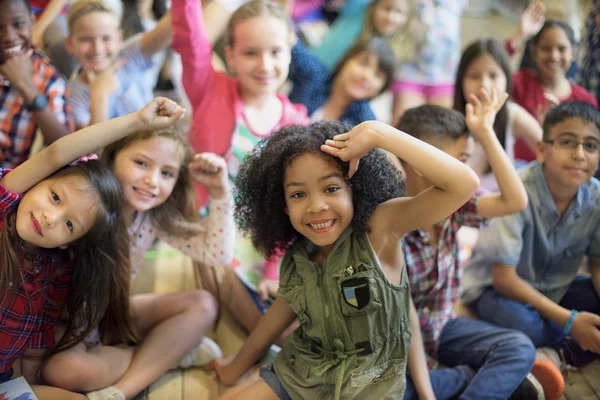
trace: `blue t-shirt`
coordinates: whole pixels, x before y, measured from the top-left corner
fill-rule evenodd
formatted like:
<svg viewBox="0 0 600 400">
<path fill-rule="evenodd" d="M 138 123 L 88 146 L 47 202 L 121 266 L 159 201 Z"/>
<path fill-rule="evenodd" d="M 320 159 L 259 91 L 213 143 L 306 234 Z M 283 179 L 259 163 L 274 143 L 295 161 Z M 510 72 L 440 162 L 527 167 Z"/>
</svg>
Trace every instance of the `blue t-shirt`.
<svg viewBox="0 0 600 400">
<path fill-rule="evenodd" d="M 152 60 L 144 56 L 140 48 L 142 33 L 129 39 L 125 44 L 118 57 L 126 61 L 124 65 L 117 69 L 117 74 L 119 81 L 119 89 L 109 98 L 109 119 L 115 118 L 138 110 L 142 108 L 153 99 L 153 88 L 148 85 L 144 72 L 152 66 Z M 89 86 L 80 77 L 80 68 L 78 68 L 71 77 L 68 85 L 69 95 L 68 100 L 76 126 L 88 125 L 90 121 L 90 103 Z"/>
</svg>

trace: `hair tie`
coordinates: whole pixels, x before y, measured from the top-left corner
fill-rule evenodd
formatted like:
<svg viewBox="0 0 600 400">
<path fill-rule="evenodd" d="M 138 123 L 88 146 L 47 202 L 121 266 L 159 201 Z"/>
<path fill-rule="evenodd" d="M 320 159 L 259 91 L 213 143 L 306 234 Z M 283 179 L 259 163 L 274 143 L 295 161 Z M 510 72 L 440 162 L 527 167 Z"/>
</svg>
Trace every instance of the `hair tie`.
<svg viewBox="0 0 600 400">
<path fill-rule="evenodd" d="M 75 166 L 79 164 L 80 163 L 84 163 L 93 160 L 98 160 L 98 158 L 97 154 L 93 153 L 88 154 L 90 155 L 82 156 L 69 163 L 69 166 Z"/>
</svg>

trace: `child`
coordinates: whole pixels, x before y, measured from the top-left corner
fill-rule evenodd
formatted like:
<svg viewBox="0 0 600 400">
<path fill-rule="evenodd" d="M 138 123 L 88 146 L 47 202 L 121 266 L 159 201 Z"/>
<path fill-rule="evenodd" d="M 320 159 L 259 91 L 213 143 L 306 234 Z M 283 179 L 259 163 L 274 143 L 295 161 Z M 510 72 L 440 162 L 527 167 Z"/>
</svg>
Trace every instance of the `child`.
<svg viewBox="0 0 600 400">
<path fill-rule="evenodd" d="M 289 245 L 282 263 L 279 296 L 235 358 L 214 362 L 223 383 L 230 385 L 248 370 L 279 334 L 297 318 L 301 325 L 286 340 L 275 361 L 274 368 L 261 370 L 262 381 L 231 391 L 234 398 L 397 398 L 404 392 L 407 349 L 410 341 L 408 321 L 409 295 L 400 238 L 407 232 L 435 223 L 461 205 L 472 195 L 478 184 L 476 176 L 468 167 L 438 150 L 382 123 L 369 120 L 348 132 L 346 126 L 335 122 L 316 123 L 306 128 L 294 126 L 281 129 L 252 154 L 238 178 L 239 201 L 236 212 L 243 227 L 252 234 L 253 243 L 269 255 L 284 243 Z M 433 187 L 414 198 L 402 198 L 402 186 L 393 166 L 377 147 L 387 150 L 411 164 L 432 182 Z"/>
<path fill-rule="evenodd" d="M 231 263 L 234 236 L 233 207 L 225 161 L 214 154 L 198 154 L 194 158 L 185 138 L 179 131 L 171 130 L 147 131 L 125 138 L 106 147 L 102 154 L 103 161 L 113 170 L 122 187 L 124 196 L 123 214 L 128 227 L 133 281 L 141 266 L 145 255 L 156 239 L 161 239 L 207 266 L 220 267 Z M 203 366 L 222 353 L 214 342 L 204 337 L 216 319 L 218 305 L 210 293 L 200 290 L 163 294 L 144 294 L 131 296 L 132 313 L 136 316 L 134 325 L 143 338 L 139 346 L 127 348 L 101 345 L 92 341 L 57 356 L 50 360 L 44 370 L 44 377 L 51 385 L 74 391 L 89 391 L 109 387 L 87 395 L 93 399 L 104 399 L 114 395 L 116 399 L 132 398 L 170 369 L 187 353 L 177 367 Z M 192 179 L 209 187 L 210 198 L 209 215 L 204 226 L 197 225 L 198 215 L 194 200 Z M 64 370 L 73 370 L 76 365 L 79 372 L 75 377 L 64 374 Z"/>
<path fill-rule="evenodd" d="M 529 380 L 520 386 L 530 371 L 535 357 L 534 349 L 529 338 L 517 332 L 499 328 L 484 322 L 457 316 L 454 308 L 460 289 L 462 272 L 459 265 L 457 233 L 461 226 L 481 227 L 487 224 L 486 219 L 521 211 L 527 206 L 527 196 L 510 159 L 503 150 L 493 129 L 495 115 L 502 107 L 508 95 L 504 92 L 499 98 L 494 88 L 491 97 L 481 88 L 478 96 L 471 94 L 466 109 L 466 118 L 458 112 L 428 105 L 408 110 L 400 120 L 398 128 L 436 147 L 463 162 L 467 162 L 473 150 L 473 139 L 469 135 L 470 131 L 483 148 L 499 184 L 500 193 L 486 193 L 480 190 L 463 206 L 441 223 L 408 233 L 403 240 L 412 296 L 419 314 L 429 365 L 434 367 L 439 362 L 449 367 L 465 364 L 474 369 L 476 373 L 469 385 L 461 391 L 464 398 L 482 398 L 484 391 L 486 399 L 507 399 L 519 386 L 519 391 L 528 390 Z M 406 174 L 407 194 L 414 196 L 430 187 L 431 183 L 410 165 L 403 165 Z M 449 398 L 457 395 L 455 387 L 439 377 L 448 373 L 446 369 L 430 371 L 433 390 L 437 398 Z M 409 384 L 405 397 L 413 398 L 418 390 Z M 553 370 L 559 382 L 562 378 L 558 370 Z M 550 369 L 552 365 L 541 365 Z"/>
<path fill-rule="evenodd" d="M 152 67 L 152 56 L 168 47 L 171 41 L 171 16 L 168 12 L 153 30 L 130 39 L 123 45 L 121 32 L 119 28 L 120 22 L 116 14 L 101 0 L 80 0 L 71 6 L 68 16 L 69 34 L 66 41 L 67 49 L 80 62 L 80 67 L 71 77 L 69 83 L 70 96 L 69 100 L 77 128 L 126 114 L 138 109 L 152 97 L 152 87 L 145 78 L 145 71 Z"/>
<path fill-rule="evenodd" d="M 455 88 L 454 109 L 465 115 L 466 107 L 473 95 L 479 96 L 483 87 L 489 94 L 495 89 L 499 97 L 511 91 L 511 80 L 510 63 L 501 43 L 493 39 L 481 39 L 470 44 L 463 52 L 456 77 Z M 511 161 L 515 164 L 515 157 L 513 149 L 515 139 L 523 138 L 533 145 L 540 140 L 542 135 L 541 128 L 534 118 L 530 115 L 520 106 L 508 100 L 498 112 L 494 124 L 494 130 L 499 141 Z M 477 143 L 469 163 L 480 177 L 488 174 L 490 165 L 482 146 Z M 494 182 L 485 184 L 490 189 L 495 188 Z M 484 101 L 480 97 L 478 101 Z"/>
<path fill-rule="evenodd" d="M 373 37 L 381 37 L 385 39 L 399 61 L 409 60 L 415 57 L 418 45 L 415 36 L 419 34 L 415 29 L 418 23 L 415 17 L 417 3 L 413 0 L 377 0 L 370 2 L 363 0 L 351 0 L 346 3 L 327 34 L 317 46 L 311 48 L 310 50 L 328 69 L 333 69 L 349 48 L 358 40 L 367 40 Z"/>
<path fill-rule="evenodd" d="M 24 162 L 29 156 L 37 127 L 39 128 L 47 145 L 71 132 L 73 128 L 65 98 L 66 84 L 54 68 L 39 52 L 32 48 L 32 21 L 28 0 L 10 0 L 0 2 L 0 41 L 9 45 L 0 52 L 0 78 L 2 95 L 0 97 L 0 168 L 14 168 Z"/>
<path fill-rule="evenodd" d="M 574 57 L 576 42 L 572 28 L 564 22 L 555 20 L 547 20 L 531 41 L 531 53 L 536 66 L 536 71 L 524 68 L 514 74 L 511 95 L 514 101 L 525 109 L 538 120 L 540 125 L 543 123 L 546 112 L 551 108 L 561 102 L 575 100 L 584 101 L 596 107 L 598 106 L 597 100 L 582 87 L 568 80 L 566 74 Z M 536 159 L 535 144 L 517 142 L 515 148 L 515 155 L 520 159 L 530 161 Z"/>
<path fill-rule="evenodd" d="M 536 347 L 549 346 L 557 351 L 564 363 L 578 367 L 596 359 L 600 351 L 600 301 L 598 295 L 600 291 L 600 223 L 600 183 L 593 177 L 600 157 L 600 113 L 591 105 L 581 102 L 565 102 L 549 110 L 544 121 L 544 139 L 537 145 L 538 161 L 532 163 L 520 173 L 530 200 L 528 207 L 519 213 L 495 219 L 480 235 L 471 260 L 465 271 L 463 292 L 461 298 L 479 318 L 499 326 L 520 330 L 530 337 Z M 576 276 L 585 254 L 589 258 L 592 278 Z"/>
<path fill-rule="evenodd" d="M 466 0 L 418 0 L 417 11 L 417 18 L 425 27 L 424 37 L 417 56 L 410 61 L 400 65 L 392 88 L 394 99 L 393 121 L 397 122 L 405 110 L 424 104 L 433 104 L 451 108 L 453 96 L 455 76 L 460 54 L 460 18 L 462 11 L 466 4 Z"/>
<path fill-rule="evenodd" d="M 333 72 L 329 71 L 299 40 L 292 50 L 292 71 L 290 76 L 293 86 L 290 96 L 291 101 L 302 103 L 307 106 L 311 121 L 328 120 L 337 120 L 348 123 L 353 126 L 369 120 L 376 119 L 368 102 L 389 88 L 393 80 L 395 68 L 395 55 L 382 38 L 372 38 L 366 41 L 360 41 L 350 48 L 337 65 Z"/>
<path fill-rule="evenodd" d="M 54 327 L 65 306 L 69 316 L 67 332 L 79 327 L 82 333 L 73 338 L 65 336 L 53 347 L 52 352 L 72 347 L 100 322 L 107 308 L 111 296 L 126 305 L 127 297 L 119 297 L 120 287 L 113 282 L 114 277 L 129 269 L 127 250 L 123 247 L 124 227 L 121 222 L 121 191 L 117 180 L 103 165 L 86 157 L 63 168 L 76 157 L 86 154 L 139 129 L 160 128 L 170 125 L 181 116 L 182 110 L 170 100 L 158 98 L 137 112 L 73 134 L 60 139 L 12 171 L 1 169 L 0 188 L 2 192 L 0 239 L 2 246 L 0 285 L 3 289 L 0 303 L 4 311 L 0 323 L 3 328 L 0 337 L 0 380 L 5 381 L 11 377 L 13 361 L 26 355 L 43 355 L 43 350 L 54 345 Z M 36 384 L 39 360 L 26 357 L 22 359 L 22 373 L 30 383 Z M 134 335 L 126 312 L 114 321 L 122 330 L 122 338 L 129 341 Z"/>
</svg>

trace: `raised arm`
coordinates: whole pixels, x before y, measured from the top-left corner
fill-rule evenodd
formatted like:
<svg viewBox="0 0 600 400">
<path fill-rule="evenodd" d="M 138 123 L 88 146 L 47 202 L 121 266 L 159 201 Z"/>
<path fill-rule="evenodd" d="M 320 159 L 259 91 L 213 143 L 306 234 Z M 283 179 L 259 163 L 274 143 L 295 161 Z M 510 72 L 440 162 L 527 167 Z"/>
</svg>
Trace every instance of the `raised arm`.
<svg viewBox="0 0 600 400">
<path fill-rule="evenodd" d="M 142 53 L 146 58 L 151 58 L 156 53 L 168 48 L 171 43 L 173 31 L 171 13 L 169 10 L 160 20 L 154 29 L 143 34 L 140 45 Z"/>
<path fill-rule="evenodd" d="M 174 102 L 165 98 L 156 98 L 142 109 L 133 113 L 88 127 L 61 138 L 16 168 L 9 174 L 3 176 L 0 183 L 10 191 L 16 193 L 23 193 L 43 179 L 77 158 L 98 150 L 113 142 L 138 131 L 146 129 L 158 129 L 170 126 L 182 117 L 184 110 Z"/>
<path fill-rule="evenodd" d="M 38 20 L 34 24 L 32 31 L 32 44 L 39 49 L 44 49 L 44 36 L 48 27 L 57 17 L 61 11 L 69 2 L 69 0 L 52 0 L 46 5 Z"/>
<path fill-rule="evenodd" d="M 534 116 L 533 116 L 519 104 L 511 103 L 514 110 L 514 119 L 513 134 L 515 138 L 523 138 L 534 150 L 539 142 L 542 140 L 543 131 L 541 126 Z"/>
<path fill-rule="evenodd" d="M 477 203 L 477 208 L 481 217 L 488 218 L 519 212 L 526 208 L 528 199 L 524 186 L 508 156 L 499 141 L 493 129 L 494 122 L 496 114 L 506 101 L 508 94 L 498 98 L 497 93 L 494 88 L 490 97 L 484 89 L 480 89 L 481 102 L 476 95 L 472 94 L 470 100 L 466 107 L 466 121 L 469 129 L 482 146 L 485 152 L 493 173 L 496 178 L 500 192 L 489 193 L 482 196 Z"/>
<path fill-rule="evenodd" d="M 212 48 L 206 33 L 203 21 L 203 14 L 200 0 L 173 0 L 171 11 L 172 15 L 173 37 L 172 48 L 181 55 L 183 69 L 182 80 L 187 96 L 194 107 L 201 102 L 209 92 L 208 88 L 215 73 L 211 63 L 212 53 Z"/>
<path fill-rule="evenodd" d="M 348 133 L 338 135 L 321 147 L 322 150 L 345 161 L 350 161 L 350 178 L 357 168 L 360 157 L 373 148 L 381 148 L 392 153 L 421 173 L 433 186 L 416 196 L 392 199 L 379 205 L 374 212 L 369 223 L 371 230 L 383 235 L 390 234 L 398 239 L 410 231 L 431 226 L 454 212 L 471 197 L 479 185 L 479 180 L 473 170 L 459 161 L 436 148 L 388 125 L 377 121 L 367 121 L 357 126 Z"/>
</svg>

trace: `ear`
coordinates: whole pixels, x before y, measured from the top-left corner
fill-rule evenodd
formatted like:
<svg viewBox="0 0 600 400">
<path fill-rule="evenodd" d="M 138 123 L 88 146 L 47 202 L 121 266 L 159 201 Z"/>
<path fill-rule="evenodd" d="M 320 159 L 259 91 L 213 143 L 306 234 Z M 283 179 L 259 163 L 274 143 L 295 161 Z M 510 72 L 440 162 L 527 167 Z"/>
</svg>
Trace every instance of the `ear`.
<svg viewBox="0 0 600 400">
<path fill-rule="evenodd" d="M 543 164 L 545 160 L 545 157 L 544 152 L 549 144 L 542 142 L 544 141 L 540 141 L 536 143 L 536 159 L 538 163 Z"/>
<path fill-rule="evenodd" d="M 234 60 L 233 55 L 233 51 L 230 45 L 225 46 L 225 55 L 226 59 L 227 67 L 229 71 L 232 75 L 235 75 Z"/>
</svg>

